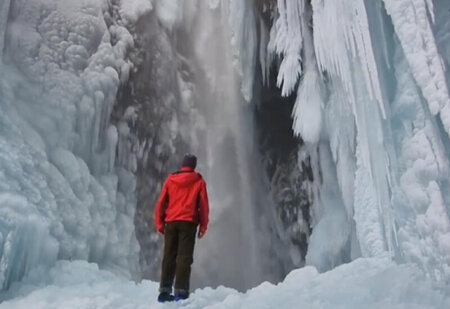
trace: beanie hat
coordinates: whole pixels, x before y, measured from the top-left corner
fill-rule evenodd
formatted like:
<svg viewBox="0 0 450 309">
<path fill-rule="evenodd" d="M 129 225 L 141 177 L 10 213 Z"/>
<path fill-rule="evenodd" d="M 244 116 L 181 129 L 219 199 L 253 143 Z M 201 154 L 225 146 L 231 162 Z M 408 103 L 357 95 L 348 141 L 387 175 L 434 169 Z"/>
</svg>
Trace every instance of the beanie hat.
<svg viewBox="0 0 450 309">
<path fill-rule="evenodd" d="M 183 159 L 182 163 L 182 167 L 189 167 L 193 169 L 195 169 L 197 164 L 197 157 L 195 155 L 191 154 L 186 154 Z"/>
</svg>

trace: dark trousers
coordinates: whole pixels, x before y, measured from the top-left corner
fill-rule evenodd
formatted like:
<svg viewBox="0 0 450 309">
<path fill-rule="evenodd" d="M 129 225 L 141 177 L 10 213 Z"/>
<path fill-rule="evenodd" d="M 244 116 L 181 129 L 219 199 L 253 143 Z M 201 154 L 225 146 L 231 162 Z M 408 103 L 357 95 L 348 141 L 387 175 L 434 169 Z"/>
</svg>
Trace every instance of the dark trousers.
<svg viewBox="0 0 450 309">
<path fill-rule="evenodd" d="M 165 225 L 164 234 L 164 255 L 162 263 L 162 267 L 160 287 L 160 292 L 171 292 L 174 279 L 175 277 L 175 294 L 189 294 L 189 288 L 191 268 L 193 261 L 193 256 L 197 226 L 196 224 L 188 222 L 178 221 L 176 222 L 170 222 Z"/>
</svg>

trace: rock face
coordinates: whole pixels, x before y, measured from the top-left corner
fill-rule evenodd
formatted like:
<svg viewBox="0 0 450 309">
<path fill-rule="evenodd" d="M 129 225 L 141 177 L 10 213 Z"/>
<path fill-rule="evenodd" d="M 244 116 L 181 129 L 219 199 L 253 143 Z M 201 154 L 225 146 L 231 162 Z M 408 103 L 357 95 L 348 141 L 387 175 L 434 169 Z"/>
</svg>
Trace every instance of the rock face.
<svg viewBox="0 0 450 309">
<path fill-rule="evenodd" d="M 312 209 L 314 201 L 314 182 L 320 179 L 314 179 L 309 152 L 302 139 L 294 136 L 292 116 L 296 95 L 282 96 L 282 91 L 277 85 L 278 64 L 282 61 L 276 57 L 270 61 L 265 69 L 262 65 L 256 67 L 255 74 L 255 84 L 253 92 L 253 102 L 258 146 L 267 179 L 267 185 L 276 210 L 276 216 L 279 221 L 282 235 L 289 247 L 290 257 L 285 263 L 285 271 L 289 271 L 293 267 L 299 267 L 304 265 L 308 246 L 308 242 L 312 229 Z M 257 29 L 271 29 L 276 15 L 276 1 L 272 0 L 255 2 L 255 14 L 260 17 L 256 21 L 261 24 Z M 257 57 L 257 63 L 265 63 L 259 58 L 265 55 L 260 53 Z M 259 44 L 264 44 L 261 38 Z"/>
<path fill-rule="evenodd" d="M 289 245 L 291 257 L 284 270 L 289 271 L 291 267 L 299 267 L 304 265 L 305 258 L 307 251 L 308 241 L 311 231 L 311 210 L 313 199 L 313 192 L 312 188 L 313 178 L 309 157 L 304 150 L 304 145 L 301 139 L 294 137 L 292 129 L 292 121 L 291 114 L 296 96 L 282 97 L 280 89 L 276 86 L 276 76 L 272 72 L 268 85 L 264 86 L 261 81 L 256 78 L 256 85 L 254 93 L 254 108 L 258 147 L 264 168 L 271 199 L 273 200 L 277 218 L 280 223 L 281 232 Z"/>
</svg>

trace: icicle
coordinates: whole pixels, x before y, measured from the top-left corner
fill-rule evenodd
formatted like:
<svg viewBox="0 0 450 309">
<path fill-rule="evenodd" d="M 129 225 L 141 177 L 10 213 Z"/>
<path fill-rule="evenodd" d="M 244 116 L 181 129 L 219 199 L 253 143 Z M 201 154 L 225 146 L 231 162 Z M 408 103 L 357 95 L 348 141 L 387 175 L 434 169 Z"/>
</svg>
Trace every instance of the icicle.
<svg viewBox="0 0 450 309">
<path fill-rule="evenodd" d="M 295 134 L 302 137 L 305 142 L 316 143 L 319 141 L 322 125 L 322 99 L 321 95 L 322 91 L 321 86 L 322 81 L 319 77 L 316 69 L 314 68 L 305 72 L 298 90 L 296 102 L 293 111 L 293 119 L 294 117 L 293 129 Z"/>
<path fill-rule="evenodd" d="M 365 84 L 371 99 L 375 99 L 378 103 L 383 116 L 386 116 L 379 80 L 378 72 L 372 46 L 366 10 L 364 1 L 360 0 L 348 2 L 343 0 L 329 1 L 313 0 L 314 44 L 318 66 L 322 71 L 326 71 L 341 78 L 350 100 L 354 104 L 354 95 L 353 82 L 350 73 L 352 69 L 351 67 L 352 57 L 358 57 L 362 66 Z"/>
<path fill-rule="evenodd" d="M 113 172 L 113 169 L 115 165 L 116 155 L 116 150 L 118 142 L 119 136 L 117 129 L 114 125 L 110 125 L 107 131 L 106 152 L 107 150 L 108 171 L 109 172 Z"/>
<path fill-rule="evenodd" d="M 307 25 L 307 21 L 311 18 L 304 16 L 302 23 L 303 36 L 304 40 L 305 68 L 305 73 L 302 78 L 298 91 L 295 105 L 293 111 L 293 119 L 294 117 L 293 129 L 295 134 L 301 136 L 305 142 L 313 143 L 317 143 L 319 140 L 322 127 L 322 116 L 323 100 L 322 95 L 324 91 L 323 83 L 319 75 L 316 62 L 314 56 L 314 52 L 312 44 L 312 34 Z"/>
<path fill-rule="evenodd" d="M 278 8 L 279 16 L 272 27 L 270 40 L 268 46 L 268 52 L 271 54 L 276 54 L 283 57 L 279 70 L 277 81 L 277 86 L 282 88 L 282 96 L 288 96 L 295 90 L 295 86 L 302 73 L 301 59 L 301 51 L 303 46 L 302 25 L 301 20 L 303 17 L 305 9 L 305 0 L 296 1 L 290 0 L 278 0 Z"/>
<path fill-rule="evenodd" d="M 260 44 L 259 53 L 260 63 L 262 74 L 262 80 L 264 85 L 267 85 L 269 83 L 270 65 L 270 59 L 268 55 L 267 54 L 267 47 L 269 39 L 269 36 L 268 31 L 263 21 L 261 20 L 259 21 L 260 27 Z"/>
<path fill-rule="evenodd" d="M 6 31 L 10 5 L 10 0 L 3 0 L 0 4 L 0 61 L 1 61 L 3 54 Z"/>
<path fill-rule="evenodd" d="M 426 0 L 426 3 L 428 11 L 431 17 L 432 22 L 434 23 L 435 21 L 435 17 L 433 9 L 434 9 L 432 0 Z"/>
<path fill-rule="evenodd" d="M 370 174 L 365 167 L 361 159 L 361 145 L 358 141 L 356 154 L 357 162 L 357 169 L 355 175 L 355 189 L 354 196 L 355 200 L 354 205 L 354 218 L 359 241 L 363 257 L 387 256 L 385 240 L 383 233 L 382 216 L 379 212 L 378 203 L 378 199 L 374 187 L 375 187 Z"/>
<path fill-rule="evenodd" d="M 434 116 L 439 113 L 447 134 L 450 134 L 450 99 L 445 76 L 445 69 L 436 45 L 435 39 L 431 27 L 430 21 L 427 14 L 430 13 L 432 20 L 434 20 L 431 1 L 427 0 L 384 0 L 386 10 L 391 17 L 396 32 L 400 40 L 404 52 L 415 79 L 428 103 L 429 109 Z"/>
<path fill-rule="evenodd" d="M 254 72 L 256 64 L 257 47 L 258 41 L 257 36 L 256 19 L 252 5 L 249 1 L 231 0 L 230 2 L 229 15 L 229 22 L 231 29 L 231 43 L 233 48 L 234 58 L 234 66 L 241 78 L 241 92 L 244 98 L 248 102 L 250 102 L 253 94 Z"/>
</svg>

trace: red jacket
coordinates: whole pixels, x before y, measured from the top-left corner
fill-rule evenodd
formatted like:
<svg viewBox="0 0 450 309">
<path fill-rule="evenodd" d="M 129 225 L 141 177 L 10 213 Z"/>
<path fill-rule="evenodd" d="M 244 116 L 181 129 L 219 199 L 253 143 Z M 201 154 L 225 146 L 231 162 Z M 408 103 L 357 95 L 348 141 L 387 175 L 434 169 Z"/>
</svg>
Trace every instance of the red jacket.
<svg viewBox="0 0 450 309">
<path fill-rule="evenodd" d="M 200 232 L 205 233 L 207 229 L 209 212 L 209 206 L 206 187 L 206 184 L 201 175 L 197 173 L 191 168 L 184 167 L 178 172 L 170 175 L 165 182 L 161 193 L 156 205 L 155 214 L 155 223 L 156 229 L 162 233 L 164 232 L 164 224 L 168 222 L 179 221 L 186 221 L 196 223 L 200 225 Z"/>
</svg>

